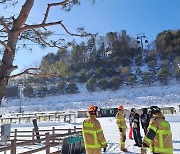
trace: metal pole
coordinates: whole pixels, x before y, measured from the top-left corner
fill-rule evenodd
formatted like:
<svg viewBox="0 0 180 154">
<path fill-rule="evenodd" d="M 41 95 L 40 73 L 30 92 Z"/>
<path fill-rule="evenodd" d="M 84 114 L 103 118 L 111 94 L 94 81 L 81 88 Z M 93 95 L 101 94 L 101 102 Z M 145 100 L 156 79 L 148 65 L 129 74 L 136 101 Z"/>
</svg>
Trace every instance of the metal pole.
<svg viewBox="0 0 180 154">
<path fill-rule="evenodd" d="M 144 36 L 140 36 L 141 43 L 141 47 L 143 50 L 143 46 L 142 37 Z"/>
<path fill-rule="evenodd" d="M 21 84 L 20 86 L 20 114 L 22 111 L 22 106 L 21 108 L 22 102 L 22 93 Z"/>
</svg>

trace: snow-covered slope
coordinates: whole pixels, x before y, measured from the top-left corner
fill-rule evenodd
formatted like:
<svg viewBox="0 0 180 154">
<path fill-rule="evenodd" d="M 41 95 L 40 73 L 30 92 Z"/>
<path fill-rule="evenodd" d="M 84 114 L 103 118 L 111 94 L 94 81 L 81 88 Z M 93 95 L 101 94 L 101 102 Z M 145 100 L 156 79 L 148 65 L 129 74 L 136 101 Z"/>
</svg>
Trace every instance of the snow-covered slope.
<svg viewBox="0 0 180 154">
<path fill-rule="evenodd" d="M 116 107 L 120 104 L 124 105 L 126 109 L 134 107 L 140 108 L 144 106 L 156 105 L 163 106 L 170 106 L 174 107 L 178 110 L 178 105 L 180 105 L 180 83 L 175 85 L 161 86 L 151 87 L 125 88 L 114 92 L 110 91 L 98 92 L 89 93 L 85 90 L 81 90 L 81 93 L 70 95 L 64 95 L 53 97 L 39 98 L 35 98 L 31 99 L 23 98 L 20 100 L 16 99 L 5 101 L 3 101 L 2 106 L 0 110 L 1 113 L 6 114 L 9 112 L 19 112 L 20 101 L 22 105 L 22 110 L 25 112 L 38 111 L 49 111 L 56 110 L 54 111 L 63 110 L 86 110 L 88 106 L 93 104 L 102 107 Z M 111 118 L 98 118 L 101 124 L 106 138 L 108 142 L 108 149 L 106 154 L 117 154 L 122 153 L 119 148 L 119 133 L 115 122 L 115 118 L 113 117 Z M 170 122 L 173 136 L 174 154 L 180 154 L 180 137 L 179 133 L 180 121 L 180 115 L 178 111 L 176 115 L 166 115 L 166 119 Z M 38 125 L 41 130 L 42 128 L 46 129 L 53 126 L 62 128 L 63 127 L 73 128 L 74 125 L 81 127 L 83 119 L 77 119 L 76 124 L 63 124 L 59 122 L 42 122 L 38 124 Z M 133 146 L 134 142 L 128 139 L 126 141 L 126 146 L 131 154 L 136 154 L 140 153 L 140 148 Z M 32 123 L 25 124 L 13 124 L 11 129 L 28 129 L 32 130 Z M 18 150 L 19 153 L 25 150 L 30 147 L 20 147 Z M 127 119 L 127 125 L 129 125 Z M 42 154 L 45 152 L 43 150 Z M 37 153 L 41 154 L 41 152 Z"/>
<path fill-rule="evenodd" d="M 180 84 L 177 84 L 173 85 L 161 86 L 149 87 L 125 88 L 114 92 L 112 91 L 95 92 L 89 93 L 85 90 L 81 90 L 81 93 L 66 95 L 54 96 L 42 98 L 30 98 L 32 99 L 26 98 L 16 99 L 5 101 L 3 101 L 2 106 L 0 110 L 1 113 L 14 112 L 18 112 L 21 104 L 22 108 L 22 111 L 26 112 L 33 111 L 49 111 L 68 110 L 82 110 L 87 109 L 87 107 L 93 104 L 98 106 L 102 108 L 103 107 L 116 107 L 120 104 L 124 105 L 126 109 L 127 108 L 143 106 L 148 106 L 156 104 L 156 105 L 163 106 L 174 106 L 176 109 L 180 102 Z"/>
</svg>

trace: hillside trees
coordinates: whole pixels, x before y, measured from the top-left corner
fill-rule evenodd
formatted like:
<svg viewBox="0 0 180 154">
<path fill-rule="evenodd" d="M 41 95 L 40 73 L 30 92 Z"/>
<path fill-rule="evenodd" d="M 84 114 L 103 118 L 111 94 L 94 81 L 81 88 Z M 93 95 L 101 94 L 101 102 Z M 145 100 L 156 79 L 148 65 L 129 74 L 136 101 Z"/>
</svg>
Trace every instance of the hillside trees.
<svg viewBox="0 0 180 154">
<path fill-rule="evenodd" d="M 52 33 L 52 32 L 48 30 L 48 27 L 57 25 L 64 29 L 67 34 L 74 36 L 89 36 L 90 34 L 85 32 L 83 28 L 79 28 L 77 34 L 73 33 L 72 33 L 67 29 L 62 20 L 56 19 L 59 21 L 52 21 L 54 22 L 47 21 L 49 15 L 52 8 L 53 7 L 59 7 L 59 6 L 64 10 L 69 12 L 74 5 L 79 5 L 81 1 L 77 0 L 64 0 L 57 2 L 47 4 L 47 8 L 46 8 L 44 16 L 42 19 L 41 23 L 33 24 L 29 24 L 28 25 L 27 20 L 32 9 L 34 5 L 35 0 L 24 0 L 23 2 L 19 0 L 19 3 L 22 3 L 22 7 L 16 18 L 15 15 L 14 15 L 6 17 L 4 16 L 0 17 L 0 43 L 4 48 L 2 59 L 0 62 L 0 101 L 1 101 L 4 95 L 4 91 L 10 77 L 11 72 L 12 72 L 19 67 L 18 66 L 14 66 L 13 63 L 16 55 L 16 51 L 17 43 L 18 42 L 22 40 L 26 41 L 26 40 L 34 42 L 32 43 L 37 43 L 41 46 L 47 46 L 59 48 L 66 47 L 70 44 L 68 44 L 64 46 L 62 46 L 62 39 L 49 41 L 47 39 Z M 18 2 L 14 0 L 0 0 L 0 4 L 3 5 L 7 5 L 7 9 L 9 6 L 9 2 L 13 3 L 14 4 Z M 28 69 L 18 75 L 21 75 L 22 73 L 31 74 L 33 74 L 29 72 L 32 70 L 38 70 L 36 69 Z M 93 3 L 96 0 L 92 0 Z"/>
<path fill-rule="evenodd" d="M 156 46 L 157 50 L 159 53 L 162 59 L 169 58 L 171 59 L 172 57 L 180 55 L 180 30 L 166 30 L 162 32 L 157 35 L 156 40 Z"/>
<path fill-rule="evenodd" d="M 161 82 L 165 85 L 169 84 L 168 83 L 168 78 L 170 74 L 167 68 L 160 68 L 157 73 L 158 77 L 160 81 Z"/>
<path fill-rule="evenodd" d="M 93 91 L 99 89 L 105 90 L 108 89 L 117 90 L 121 84 L 131 85 L 133 87 L 137 83 L 141 83 L 146 84 L 150 86 L 158 80 L 164 84 L 168 84 L 168 77 L 176 77 L 176 79 L 179 79 L 179 68 L 180 62 L 179 58 L 178 53 L 167 53 L 166 57 L 163 58 L 160 47 L 156 50 L 154 43 L 149 46 L 148 49 L 143 50 L 138 48 L 134 38 L 130 37 L 125 30 L 118 32 L 109 32 L 104 36 L 96 37 L 92 37 L 85 42 L 82 42 L 73 46 L 72 50 L 68 51 L 71 60 L 69 63 L 69 67 L 66 68 L 74 71 L 74 77 L 72 80 L 80 82 L 87 83 L 87 87 L 89 91 Z M 96 82 L 95 84 L 94 79 Z"/>
</svg>

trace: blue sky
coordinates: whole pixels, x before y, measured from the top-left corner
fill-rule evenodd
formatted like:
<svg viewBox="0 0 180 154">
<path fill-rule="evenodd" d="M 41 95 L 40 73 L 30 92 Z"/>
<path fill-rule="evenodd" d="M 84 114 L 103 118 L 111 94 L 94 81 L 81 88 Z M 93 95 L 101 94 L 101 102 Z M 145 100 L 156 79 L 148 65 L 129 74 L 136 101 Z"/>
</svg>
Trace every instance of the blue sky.
<svg viewBox="0 0 180 154">
<path fill-rule="evenodd" d="M 88 32 L 94 33 L 98 32 L 101 36 L 111 31 L 114 32 L 119 32 L 124 29 L 130 36 L 135 37 L 141 33 L 145 33 L 149 41 L 149 42 L 153 41 L 158 33 L 170 29 L 180 29 L 180 0 L 102 0 L 98 0 L 95 5 L 90 5 L 90 1 L 89 3 L 88 0 L 82 0 L 81 7 L 74 7 L 70 13 L 64 13 L 60 8 L 53 8 L 50 13 L 48 20 L 50 22 L 52 21 L 63 20 L 63 22 L 71 32 L 76 32 L 77 27 L 85 27 Z M 15 58 L 14 65 L 18 65 L 20 67 L 16 72 L 22 71 L 25 67 L 37 65 L 40 62 L 41 58 L 49 52 L 57 53 L 57 49 L 47 48 L 43 50 L 36 45 L 28 45 L 33 48 L 32 52 L 28 52 L 26 49 L 18 50 Z M 46 8 L 46 4 L 49 3 L 54 2 L 54 0 L 35 0 L 35 4 L 28 19 L 28 23 L 40 23 Z M 0 9 L 2 15 L 7 15 L 11 13 L 18 13 L 24 1 L 21 0 L 19 3 L 19 7 L 11 9 L 6 10 Z M 57 34 L 66 34 L 63 29 L 59 26 L 54 26 L 50 28 Z M 64 38 L 68 41 L 75 39 L 79 40 L 78 38 L 74 38 L 70 36 L 58 35 L 58 37 Z M 30 42 L 27 43 L 31 44 Z"/>
</svg>

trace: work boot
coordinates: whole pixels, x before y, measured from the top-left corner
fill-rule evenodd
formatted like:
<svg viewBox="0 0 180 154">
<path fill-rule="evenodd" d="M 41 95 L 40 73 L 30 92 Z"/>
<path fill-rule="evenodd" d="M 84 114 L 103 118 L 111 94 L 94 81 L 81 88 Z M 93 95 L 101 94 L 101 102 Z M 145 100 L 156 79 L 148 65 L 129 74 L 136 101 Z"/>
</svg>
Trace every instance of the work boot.
<svg viewBox="0 0 180 154">
<path fill-rule="evenodd" d="M 138 146 L 137 142 L 135 145 L 134 143 L 134 146 Z"/>
<path fill-rule="evenodd" d="M 121 151 L 126 152 L 127 152 L 127 151 L 126 147 L 125 149 L 121 149 Z"/>
</svg>

